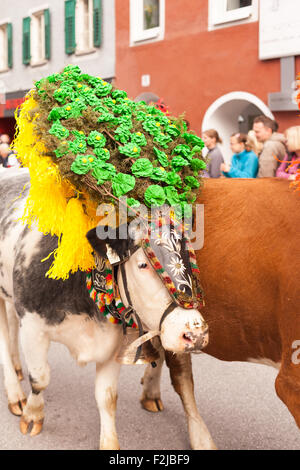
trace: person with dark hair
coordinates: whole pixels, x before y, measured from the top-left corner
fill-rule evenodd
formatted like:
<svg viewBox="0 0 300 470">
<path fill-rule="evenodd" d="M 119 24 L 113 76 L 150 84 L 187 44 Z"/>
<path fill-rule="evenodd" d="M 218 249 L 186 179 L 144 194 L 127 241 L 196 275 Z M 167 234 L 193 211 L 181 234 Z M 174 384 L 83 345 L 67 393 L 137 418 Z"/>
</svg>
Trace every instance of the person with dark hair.
<svg viewBox="0 0 300 470">
<path fill-rule="evenodd" d="M 208 165 L 207 176 L 213 178 L 219 178 L 221 175 L 221 170 L 220 168 L 222 163 L 224 163 L 224 159 L 220 149 L 217 144 L 222 142 L 222 141 L 217 131 L 213 129 L 210 129 L 204 132 L 203 131 L 202 139 L 205 145 L 208 150 Z"/>
<path fill-rule="evenodd" d="M 276 176 L 276 172 L 278 165 L 278 161 L 282 161 L 286 155 L 285 139 L 284 135 L 277 132 L 278 128 L 278 123 L 275 121 L 263 115 L 255 118 L 254 120 L 253 127 L 257 140 L 263 144 L 263 148 L 259 156 L 259 168 L 258 177 L 272 177 Z"/>
<path fill-rule="evenodd" d="M 221 171 L 223 171 L 224 176 L 230 178 L 256 178 L 258 170 L 258 156 L 254 153 L 248 140 L 248 136 L 246 134 L 238 133 L 233 133 L 230 139 L 230 147 L 234 154 L 233 155 L 231 163 L 231 166 L 223 163 L 221 166 Z"/>
</svg>

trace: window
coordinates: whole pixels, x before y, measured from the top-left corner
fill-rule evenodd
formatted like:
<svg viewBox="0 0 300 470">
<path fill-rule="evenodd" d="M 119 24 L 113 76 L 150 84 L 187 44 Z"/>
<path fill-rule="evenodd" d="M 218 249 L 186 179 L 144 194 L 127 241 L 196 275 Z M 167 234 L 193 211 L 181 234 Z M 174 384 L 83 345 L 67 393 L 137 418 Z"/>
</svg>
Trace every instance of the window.
<svg viewBox="0 0 300 470">
<path fill-rule="evenodd" d="M 164 35 L 165 0 L 130 0 L 130 38 L 131 46 L 139 42 L 151 40 L 159 40 L 163 39 Z"/>
<path fill-rule="evenodd" d="M 12 24 L 10 23 L 0 24 L 0 71 L 6 71 L 10 68 L 12 67 Z"/>
<path fill-rule="evenodd" d="M 209 0 L 209 30 L 214 29 L 218 27 L 231 26 L 232 23 L 237 24 L 258 20 L 258 0 Z"/>
<path fill-rule="evenodd" d="M 43 10 L 34 12 L 29 16 L 23 19 L 23 63 L 26 65 L 41 65 L 50 59 L 50 50 L 51 46 L 50 33 L 50 13 L 48 8 Z"/>
<path fill-rule="evenodd" d="M 100 47 L 102 42 L 102 0 L 76 0 L 67 0 L 65 3 L 65 41 L 66 47 L 65 49 L 67 54 L 85 54 L 91 52 L 93 52 L 95 47 Z"/>
</svg>

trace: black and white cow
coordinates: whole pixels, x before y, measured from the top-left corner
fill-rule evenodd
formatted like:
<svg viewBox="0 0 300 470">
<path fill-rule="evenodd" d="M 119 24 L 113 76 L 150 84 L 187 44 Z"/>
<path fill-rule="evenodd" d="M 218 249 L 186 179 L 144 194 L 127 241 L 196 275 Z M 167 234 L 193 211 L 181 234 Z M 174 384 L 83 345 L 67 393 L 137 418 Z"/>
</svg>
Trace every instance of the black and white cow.
<svg viewBox="0 0 300 470">
<path fill-rule="evenodd" d="M 67 346 L 74 358 L 81 364 L 96 362 L 95 395 L 100 414 L 100 449 L 119 449 L 115 425 L 115 416 L 117 396 L 117 383 L 120 365 L 114 359 L 122 343 L 123 330 L 121 325 L 112 324 L 99 314 L 99 310 L 89 296 L 86 285 L 86 274 L 79 271 L 64 281 L 50 279 L 44 276 L 50 266 L 51 259 L 41 262 L 57 246 L 57 240 L 49 235 L 45 236 L 34 227 L 30 229 L 17 220 L 23 213 L 27 190 L 18 198 L 29 177 L 25 169 L 1 171 L 0 178 L 0 334 L 5 385 L 10 411 L 21 416 L 20 427 L 22 432 L 27 433 L 30 423 L 34 423 L 30 435 L 36 435 L 42 430 L 44 415 L 43 391 L 50 382 L 50 370 L 47 361 L 47 353 L 51 341 L 60 342 Z M 139 316 L 146 330 L 159 330 L 162 316 L 172 302 L 168 291 L 151 266 L 142 248 L 137 248 L 124 265 L 132 304 Z M 201 349 L 207 342 L 207 326 L 198 310 L 192 309 L 187 310 L 177 306 L 164 319 L 161 325 L 161 343 L 166 350 L 181 352 Z M 17 348 L 18 318 L 20 322 L 20 339 L 29 374 L 31 389 L 27 402 L 19 381 L 21 374 Z M 110 240 L 102 241 L 97 238 L 96 229 L 88 233 L 88 238 L 93 248 L 103 256 L 105 250 L 112 247 L 118 252 L 116 244 L 110 246 Z M 118 281 L 121 298 L 126 305 L 126 294 L 119 268 Z M 121 240 L 119 247 L 126 245 L 139 242 Z"/>
</svg>

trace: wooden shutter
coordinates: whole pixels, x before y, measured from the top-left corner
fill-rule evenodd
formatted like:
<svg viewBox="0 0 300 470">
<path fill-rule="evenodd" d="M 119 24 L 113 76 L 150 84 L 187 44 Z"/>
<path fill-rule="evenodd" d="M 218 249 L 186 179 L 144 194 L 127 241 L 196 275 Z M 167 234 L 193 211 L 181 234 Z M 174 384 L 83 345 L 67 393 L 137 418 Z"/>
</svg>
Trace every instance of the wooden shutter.
<svg viewBox="0 0 300 470">
<path fill-rule="evenodd" d="M 74 53 L 76 47 L 75 38 L 75 16 L 76 0 L 69 0 L 65 1 L 65 50 L 66 54 L 70 54 Z"/>
<path fill-rule="evenodd" d="M 51 28 L 50 17 L 50 13 L 49 9 L 45 9 L 47 10 L 44 10 L 45 33 L 45 59 L 49 60 L 51 56 Z"/>
<path fill-rule="evenodd" d="M 31 18 L 29 17 L 25 17 L 27 18 L 23 18 L 23 64 L 28 65 L 30 62 L 31 57 L 30 38 L 30 34 Z"/>
<path fill-rule="evenodd" d="M 13 67 L 13 39 L 12 35 L 13 31 L 12 25 L 13 24 L 9 23 L 7 25 L 7 38 L 8 56 L 8 67 L 11 68 Z"/>
<path fill-rule="evenodd" d="M 102 42 L 102 0 L 93 0 L 93 37 L 94 47 L 100 47 Z"/>
</svg>

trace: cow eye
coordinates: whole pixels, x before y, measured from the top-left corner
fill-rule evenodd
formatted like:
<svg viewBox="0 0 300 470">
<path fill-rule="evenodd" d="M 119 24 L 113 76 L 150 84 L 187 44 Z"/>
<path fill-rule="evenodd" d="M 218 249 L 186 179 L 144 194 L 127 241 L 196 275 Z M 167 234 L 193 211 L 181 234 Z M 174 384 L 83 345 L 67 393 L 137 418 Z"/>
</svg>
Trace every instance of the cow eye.
<svg viewBox="0 0 300 470">
<path fill-rule="evenodd" d="M 139 264 L 138 262 L 138 268 L 141 269 L 146 269 L 148 265 L 148 264 L 144 262 L 140 262 Z"/>
</svg>

